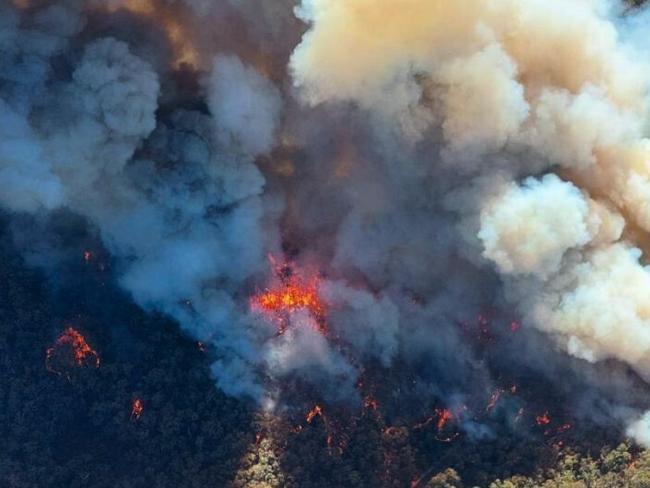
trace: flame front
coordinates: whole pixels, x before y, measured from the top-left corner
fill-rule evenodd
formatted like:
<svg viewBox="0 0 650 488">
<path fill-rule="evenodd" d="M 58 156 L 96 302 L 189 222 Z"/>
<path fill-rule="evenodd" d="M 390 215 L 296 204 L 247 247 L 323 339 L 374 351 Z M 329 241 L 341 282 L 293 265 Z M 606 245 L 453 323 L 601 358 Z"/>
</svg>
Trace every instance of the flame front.
<svg viewBox="0 0 650 488">
<path fill-rule="evenodd" d="M 270 319 L 279 322 L 278 333 L 283 334 L 287 328 L 289 315 L 299 310 L 307 310 L 311 316 L 316 322 L 318 330 L 324 334 L 328 332 L 325 319 L 326 313 L 326 307 L 318 292 L 319 280 L 317 276 L 303 278 L 302 273 L 296 270 L 292 264 L 277 265 L 274 259 L 270 257 L 278 282 L 277 286 L 267 289 L 263 292 L 252 297 L 251 302 L 251 309 L 260 311 Z"/>
<path fill-rule="evenodd" d="M 76 366 L 83 366 L 87 364 L 98 368 L 100 364 L 100 358 L 98 354 L 86 341 L 83 335 L 71 327 L 67 327 L 51 347 L 46 350 L 46 367 L 48 371 L 58 374 L 62 373 L 51 364 L 57 352 L 63 347 L 68 346 L 71 348 L 73 363 Z"/>
</svg>

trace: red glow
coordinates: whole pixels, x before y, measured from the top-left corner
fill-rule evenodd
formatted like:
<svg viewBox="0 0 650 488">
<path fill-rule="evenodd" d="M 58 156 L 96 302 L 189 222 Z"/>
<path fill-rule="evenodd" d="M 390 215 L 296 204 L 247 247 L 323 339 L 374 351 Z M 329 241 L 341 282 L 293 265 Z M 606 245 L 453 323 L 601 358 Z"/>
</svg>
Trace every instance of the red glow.
<svg viewBox="0 0 650 488">
<path fill-rule="evenodd" d="M 442 430 L 453 418 L 452 410 L 446 409 L 435 409 L 434 414 L 426 419 L 422 422 L 414 426 L 414 429 L 419 429 L 423 428 L 432 423 L 435 422 L 438 431 Z"/>
<path fill-rule="evenodd" d="M 51 347 L 46 350 L 46 367 L 48 371 L 58 374 L 62 373 L 52 365 L 54 359 L 62 349 L 68 347 L 71 353 L 72 364 L 76 366 L 83 366 L 87 364 L 98 368 L 100 364 L 100 358 L 96 351 L 90 347 L 83 336 L 78 331 L 71 327 L 67 327 Z"/>
<path fill-rule="evenodd" d="M 520 330 L 521 326 L 521 324 L 520 323 L 516 321 L 512 321 L 510 324 L 510 329 L 512 332 L 516 332 Z"/>
<path fill-rule="evenodd" d="M 143 411 L 143 405 L 142 401 L 138 398 L 136 398 L 133 402 L 132 406 L 131 417 L 132 420 L 138 420 L 140 417 Z"/>
<path fill-rule="evenodd" d="M 87 250 L 83 252 L 83 258 L 86 263 L 89 263 L 93 258 L 93 254 L 91 251 Z"/>
<path fill-rule="evenodd" d="M 551 420 L 548 411 L 545 411 L 542 415 L 536 416 L 536 423 L 541 426 L 550 424 Z"/>
<path fill-rule="evenodd" d="M 303 273 L 295 269 L 292 264 L 278 265 L 273 257 L 269 257 L 277 279 L 276 285 L 256 295 L 251 298 L 251 308 L 262 312 L 270 319 L 279 323 L 278 334 L 286 332 L 288 315 L 299 310 L 307 310 L 316 321 L 318 329 L 321 333 L 327 333 L 325 318 L 326 312 L 326 307 L 318 292 L 319 280 L 318 276 L 303 277 Z"/>
<path fill-rule="evenodd" d="M 437 427 L 438 431 L 442 430 L 449 421 L 452 420 L 453 416 L 450 410 L 448 409 L 444 409 L 442 410 L 438 410 L 436 411 L 438 415 Z"/>
</svg>

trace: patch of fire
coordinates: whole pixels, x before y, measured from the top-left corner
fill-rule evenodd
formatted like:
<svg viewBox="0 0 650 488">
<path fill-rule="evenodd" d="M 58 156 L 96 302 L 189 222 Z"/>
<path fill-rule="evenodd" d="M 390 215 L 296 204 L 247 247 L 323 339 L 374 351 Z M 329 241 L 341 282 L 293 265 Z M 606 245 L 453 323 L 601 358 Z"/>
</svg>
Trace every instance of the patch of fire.
<svg viewBox="0 0 650 488">
<path fill-rule="evenodd" d="M 435 437 L 439 442 L 450 443 L 457 439 L 460 435 L 460 433 L 457 429 L 457 422 L 462 414 L 468 408 L 463 406 L 455 412 L 448 408 L 436 408 L 433 414 L 422 421 L 413 426 L 413 430 L 422 430 L 431 426 L 435 426 L 436 432 Z"/>
<path fill-rule="evenodd" d="M 509 388 L 499 388 L 494 391 L 490 396 L 487 402 L 485 410 L 486 413 L 490 413 L 494 411 L 497 406 L 504 395 L 509 394 L 513 396 L 517 394 L 518 389 L 516 384 L 512 384 Z"/>
<path fill-rule="evenodd" d="M 277 324 L 277 335 L 283 335 L 289 326 L 291 314 L 299 310 L 306 310 L 313 319 L 319 332 L 326 336 L 328 332 L 326 317 L 326 306 L 319 293 L 320 278 L 316 275 L 309 275 L 305 276 L 305 272 L 296 268 L 292 263 L 277 263 L 273 256 L 268 256 L 274 272 L 274 281 L 272 285 L 261 292 L 255 294 L 250 300 L 251 309 L 262 314 L 269 321 Z"/>
<path fill-rule="evenodd" d="M 551 423 L 551 418 L 548 411 L 546 411 L 543 413 L 535 417 L 536 424 L 539 426 L 545 426 Z"/>
<path fill-rule="evenodd" d="M 87 342 L 85 338 L 82 334 L 72 327 L 67 327 L 57 339 L 53 345 L 46 350 L 45 359 L 45 366 L 48 371 L 58 375 L 65 375 L 69 378 L 71 369 L 75 367 L 91 367 L 98 368 L 100 365 L 100 358 L 97 352 Z"/>
<path fill-rule="evenodd" d="M 144 407 L 141 399 L 137 398 L 135 399 L 134 399 L 132 403 L 131 416 L 131 420 L 138 420 L 142 414 L 144 409 Z"/>
<path fill-rule="evenodd" d="M 305 416 L 305 424 L 299 424 L 290 429 L 292 433 L 298 435 L 305 431 L 309 425 L 316 426 L 317 420 L 321 421 L 324 428 L 326 437 L 325 442 L 327 448 L 330 455 L 335 454 L 341 455 L 347 447 L 349 439 L 348 436 L 337 422 L 325 415 L 323 407 L 317 404 L 308 411 Z"/>
</svg>

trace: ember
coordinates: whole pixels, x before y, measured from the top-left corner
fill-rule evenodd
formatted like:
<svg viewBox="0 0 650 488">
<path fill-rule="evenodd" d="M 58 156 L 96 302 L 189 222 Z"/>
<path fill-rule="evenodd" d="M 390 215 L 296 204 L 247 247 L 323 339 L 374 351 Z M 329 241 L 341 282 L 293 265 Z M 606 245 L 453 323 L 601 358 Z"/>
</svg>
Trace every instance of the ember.
<svg viewBox="0 0 650 488">
<path fill-rule="evenodd" d="M 133 402 L 132 406 L 131 417 L 132 420 L 138 420 L 140 417 L 143 411 L 143 404 L 141 400 L 136 398 Z"/>
<path fill-rule="evenodd" d="M 52 347 L 46 349 L 46 369 L 56 374 L 63 374 L 57 367 L 53 365 L 55 358 L 61 357 L 59 352 L 69 350 L 71 354 L 69 357 L 73 366 L 82 366 L 87 365 L 99 367 L 100 363 L 100 358 L 96 351 L 89 346 L 82 334 L 71 327 L 67 327 L 57 339 Z"/>
<path fill-rule="evenodd" d="M 83 252 L 83 258 L 86 263 L 89 263 L 93 258 L 93 253 L 90 251 L 87 250 Z"/>
<path fill-rule="evenodd" d="M 551 420 L 551 419 L 547 410 L 542 415 L 536 416 L 536 424 L 541 426 L 550 424 Z"/>
<path fill-rule="evenodd" d="M 377 401 L 373 396 L 369 394 L 364 399 L 364 408 L 373 410 L 377 410 L 379 405 Z"/>
<path fill-rule="evenodd" d="M 435 413 L 437 413 L 439 417 L 437 423 L 437 428 L 439 431 L 443 429 L 448 422 L 453 418 L 451 411 L 448 409 L 442 409 L 444 410 L 439 410 Z"/>
<path fill-rule="evenodd" d="M 317 416 L 322 416 L 323 414 L 321 407 L 317 405 L 309 411 L 306 417 L 306 419 L 307 423 L 311 423 L 313 419 Z"/>
</svg>

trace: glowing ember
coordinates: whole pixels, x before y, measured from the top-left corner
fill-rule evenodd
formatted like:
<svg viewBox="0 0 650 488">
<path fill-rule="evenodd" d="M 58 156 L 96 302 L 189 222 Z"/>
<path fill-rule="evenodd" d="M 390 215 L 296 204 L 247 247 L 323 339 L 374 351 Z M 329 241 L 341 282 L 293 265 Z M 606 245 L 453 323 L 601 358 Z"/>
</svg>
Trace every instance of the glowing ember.
<svg viewBox="0 0 650 488">
<path fill-rule="evenodd" d="M 313 419 L 317 416 L 322 416 L 323 414 L 321 407 L 317 405 L 309 411 L 306 417 L 306 419 L 307 423 L 311 423 Z"/>
<path fill-rule="evenodd" d="M 100 358 L 96 351 L 89 346 L 82 334 L 71 327 L 67 327 L 57 339 L 52 347 L 46 349 L 46 367 L 48 371 L 58 374 L 62 373 L 52 365 L 54 359 L 59 356 L 61 351 L 69 350 L 73 366 L 79 366 L 90 365 L 98 368 L 100 364 Z"/>
<path fill-rule="evenodd" d="M 133 402 L 132 406 L 131 417 L 132 420 L 138 420 L 140 417 L 143 411 L 143 404 L 141 400 L 136 398 Z"/>
<path fill-rule="evenodd" d="M 439 417 L 437 423 L 437 428 L 439 431 L 443 429 L 448 422 L 453 418 L 451 411 L 448 409 L 444 409 L 437 412 Z"/>
<path fill-rule="evenodd" d="M 251 302 L 251 308 L 262 312 L 270 319 L 279 322 L 278 333 L 281 334 L 285 332 L 288 324 L 288 316 L 292 313 L 299 310 L 307 310 L 315 320 L 319 331 L 325 334 L 327 330 L 325 319 L 326 311 L 325 305 L 321 299 L 318 290 L 319 281 L 317 277 L 306 279 L 289 264 L 277 265 L 274 259 L 270 257 L 278 281 L 278 285 L 252 297 Z"/>
<path fill-rule="evenodd" d="M 422 422 L 415 425 L 413 429 L 420 429 L 425 427 L 434 422 L 435 422 L 438 431 L 440 431 L 453 419 L 453 415 L 450 409 L 436 409 L 433 415 L 429 417 Z"/>
<path fill-rule="evenodd" d="M 541 426 L 550 424 L 551 420 L 551 419 L 547 410 L 542 415 L 536 416 L 536 424 Z"/>
<path fill-rule="evenodd" d="M 364 408 L 373 410 L 377 410 L 379 405 L 377 401 L 373 396 L 369 394 L 364 399 Z"/>
<path fill-rule="evenodd" d="M 93 253 L 90 251 L 87 250 L 83 252 L 83 258 L 86 263 L 89 263 L 93 258 Z"/>
</svg>

